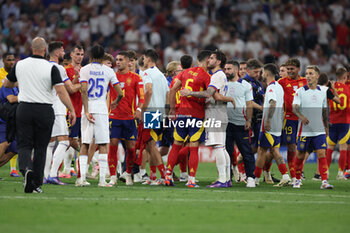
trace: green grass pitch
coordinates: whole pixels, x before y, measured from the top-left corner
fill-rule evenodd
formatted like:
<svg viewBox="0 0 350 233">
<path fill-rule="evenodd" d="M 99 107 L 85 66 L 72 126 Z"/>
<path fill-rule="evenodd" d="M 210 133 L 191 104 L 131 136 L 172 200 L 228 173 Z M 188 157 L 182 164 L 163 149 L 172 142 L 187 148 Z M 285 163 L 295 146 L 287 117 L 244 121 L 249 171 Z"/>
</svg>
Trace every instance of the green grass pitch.
<svg viewBox="0 0 350 233">
<path fill-rule="evenodd" d="M 70 184 L 66 186 L 43 185 L 44 194 L 23 194 L 22 178 L 9 178 L 9 165 L 0 168 L 0 175 L 3 179 L 0 183 L 0 232 L 24 233 L 31 232 L 65 233 L 72 232 L 82 233 L 93 232 L 135 232 L 139 233 L 150 232 L 154 233 L 187 232 L 235 232 L 239 233 L 252 232 L 256 233 L 267 232 L 271 233 L 306 232 L 310 233 L 317 232 L 348 232 L 350 219 L 350 180 L 336 181 L 337 165 L 333 163 L 331 167 L 330 183 L 335 186 L 335 190 L 320 190 L 320 181 L 311 181 L 316 164 L 306 164 L 304 169 L 307 180 L 303 181 L 303 185 L 300 190 L 295 190 L 291 187 L 276 188 L 261 182 L 259 187 L 252 189 L 247 189 L 244 184 L 234 184 L 232 188 L 222 189 L 209 189 L 204 187 L 217 178 L 215 163 L 200 163 L 198 170 L 199 189 L 189 189 L 182 183 L 176 182 L 176 187 L 154 187 L 137 184 L 132 187 L 126 187 L 124 183 L 119 182 L 118 187 L 108 188 L 97 188 L 97 181 L 91 179 L 92 187 L 74 187 L 74 179 L 63 179 Z M 272 172 L 280 178 L 276 165 L 272 165 Z"/>
</svg>

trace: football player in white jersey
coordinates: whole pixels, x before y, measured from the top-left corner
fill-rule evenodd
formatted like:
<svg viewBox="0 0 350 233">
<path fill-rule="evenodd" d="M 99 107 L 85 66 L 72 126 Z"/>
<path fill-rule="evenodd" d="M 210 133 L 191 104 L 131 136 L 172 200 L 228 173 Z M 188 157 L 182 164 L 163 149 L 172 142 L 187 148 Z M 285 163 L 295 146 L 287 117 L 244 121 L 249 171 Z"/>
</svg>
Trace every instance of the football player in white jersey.
<svg viewBox="0 0 350 233">
<path fill-rule="evenodd" d="M 318 158 L 319 165 L 319 169 L 322 181 L 321 189 L 333 189 L 333 186 L 328 183 L 327 178 L 327 171 L 328 167 L 327 163 L 326 154 L 327 145 L 326 138 L 326 132 L 328 132 L 328 124 L 327 101 L 326 92 L 322 91 L 320 87 L 317 84 L 318 79 L 320 72 L 319 68 L 316 66 L 307 66 L 306 73 L 307 85 L 298 89 L 294 97 L 293 104 L 293 111 L 299 119 L 297 150 L 298 150 L 297 156 L 295 164 L 296 170 L 296 181 L 293 186 L 293 188 L 300 188 L 301 182 L 301 173 L 303 169 L 303 164 L 307 148 L 310 146 L 315 150 Z"/>
<path fill-rule="evenodd" d="M 111 108 L 115 108 L 123 96 L 123 93 L 118 80 L 114 71 L 102 63 L 104 52 L 103 46 L 96 45 L 91 48 L 91 63 L 81 68 L 79 80 L 81 84 L 83 108 L 84 113 L 81 120 L 82 144 L 79 158 L 80 164 L 81 179 L 76 181 L 76 186 L 85 186 L 90 184 L 86 180 L 86 176 L 88 155 L 88 148 L 95 138 L 95 142 L 99 147 L 99 161 L 100 171 L 99 173 L 100 177 L 98 186 L 103 187 L 110 187 L 111 185 L 107 184 L 105 180 L 108 166 L 107 144 L 110 142 L 109 137 L 109 129 L 108 110 L 106 102 L 107 89 L 110 82 L 118 93 L 118 97 L 111 104 Z"/>
<path fill-rule="evenodd" d="M 233 98 L 226 96 L 228 87 L 227 86 L 227 79 L 225 74 L 222 69 L 224 68 L 226 61 L 225 54 L 220 51 L 214 51 L 211 55 L 208 61 L 208 69 L 210 69 L 213 74 L 207 90 L 206 91 L 194 92 L 188 89 L 184 89 L 179 92 L 183 96 L 188 96 L 188 95 L 200 98 L 207 98 L 205 113 L 205 121 L 210 126 L 205 128 L 206 132 L 206 138 L 205 145 L 212 147 L 216 159 L 216 163 L 219 175 L 218 180 L 206 187 L 213 188 L 225 188 L 231 186 L 230 181 L 230 159 L 225 147 L 226 133 L 226 129 L 228 121 L 227 114 L 227 102 L 232 102 L 235 107 L 235 102 Z"/>
<path fill-rule="evenodd" d="M 288 174 L 288 171 L 284 160 L 279 151 L 281 136 L 283 125 L 283 117 L 284 113 L 283 106 L 284 92 L 282 86 L 274 79 L 278 73 L 277 67 L 273 64 L 270 63 L 265 65 L 264 64 L 262 76 L 264 82 L 268 84 L 265 94 L 263 109 L 263 114 L 262 123 L 259 136 L 258 143 L 258 157 L 256 163 L 255 174 L 256 178 L 255 180 L 255 184 L 259 184 L 259 180 L 262 172 L 263 167 L 265 163 L 268 151 L 272 154 L 276 161 L 279 169 L 282 175 L 282 180 L 275 186 L 280 187 L 285 186 L 289 184 L 291 180 Z"/>
<path fill-rule="evenodd" d="M 58 177 L 58 170 L 61 163 L 66 156 L 67 150 L 69 148 L 68 127 L 66 118 L 67 110 L 64 104 L 60 101 L 59 97 L 55 94 L 53 106 L 55 115 L 55 119 L 52 131 L 51 138 L 50 142 L 47 149 L 46 160 L 44 172 L 44 183 L 54 184 L 59 185 L 65 185 Z M 60 72 L 61 77 L 64 84 L 69 94 L 75 93 L 80 90 L 80 84 L 73 84 L 68 77 L 65 68 L 61 65 L 59 65 L 59 60 L 63 59 L 64 53 L 63 42 L 58 41 L 54 41 L 49 44 L 48 48 L 49 54 L 49 62 L 56 66 Z M 58 141 L 58 145 L 53 155 L 52 154 L 55 145 L 56 137 Z"/>
</svg>

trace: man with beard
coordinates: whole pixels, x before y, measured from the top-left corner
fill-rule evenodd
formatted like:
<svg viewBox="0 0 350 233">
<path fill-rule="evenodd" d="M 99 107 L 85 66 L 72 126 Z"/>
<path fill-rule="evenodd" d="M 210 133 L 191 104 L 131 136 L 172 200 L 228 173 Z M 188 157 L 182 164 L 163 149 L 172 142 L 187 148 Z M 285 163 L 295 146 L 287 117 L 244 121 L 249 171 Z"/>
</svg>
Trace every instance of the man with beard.
<svg viewBox="0 0 350 233">
<path fill-rule="evenodd" d="M 227 87 L 228 85 L 228 90 L 227 95 L 234 98 L 236 105 L 235 109 L 230 101 L 227 106 L 228 120 L 228 125 L 226 131 L 226 149 L 230 156 L 234 149 L 234 141 L 236 144 L 243 157 L 247 177 L 250 181 L 249 186 L 246 187 L 255 187 L 254 178 L 254 172 L 255 166 L 254 155 L 249 140 L 249 130 L 251 126 L 253 98 L 252 87 L 249 83 L 238 76 L 239 63 L 234 61 L 228 61 L 225 66 L 224 70 L 228 80 Z"/>
</svg>

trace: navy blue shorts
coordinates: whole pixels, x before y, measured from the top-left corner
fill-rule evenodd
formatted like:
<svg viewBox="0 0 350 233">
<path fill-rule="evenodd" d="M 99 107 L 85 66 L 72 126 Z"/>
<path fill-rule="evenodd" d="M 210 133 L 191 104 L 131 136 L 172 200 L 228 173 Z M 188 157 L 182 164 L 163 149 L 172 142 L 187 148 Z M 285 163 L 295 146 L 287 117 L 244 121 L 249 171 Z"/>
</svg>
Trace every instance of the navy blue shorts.
<svg viewBox="0 0 350 233">
<path fill-rule="evenodd" d="M 123 120 L 109 119 L 110 125 L 110 138 L 115 138 L 129 140 L 136 141 L 137 139 L 137 124 L 136 120 Z"/>
<path fill-rule="evenodd" d="M 265 148 L 280 147 L 280 136 L 275 136 L 269 133 L 260 132 L 259 137 L 259 147 Z"/>
<path fill-rule="evenodd" d="M 327 138 L 327 144 L 335 146 L 339 141 L 339 144 L 344 144 L 348 142 L 350 138 L 350 129 L 349 124 L 331 124 L 329 128 L 329 134 Z"/>
<path fill-rule="evenodd" d="M 326 135 L 324 134 L 320 135 L 311 137 L 299 137 L 298 139 L 297 150 L 300 151 L 304 152 L 308 150 L 309 146 L 310 147 L 314 150 L 325 149 L 327 149 Z"/>
<path fill-rule="evenodd" d="M 299 120 L 291 120 L 285 119 L 284 122 L 282 133 L 282 143 L 283 145 L 288 144 L 296 144 L 297 142 L 298 121 Z"/>
<path fill-rule="evenodd" d="M 6 124 L 2 123 L 0 123 L 0 143 L 2 143 L 6 141 L 7 141 L 6 138 Z M 19 153 L 17 151 L 17 142 L 15 139 L 10 145 L 5 152 L 5 153 L 12 152 L 17 153 L 15 154 Z"/>
<path fill-rule="evenodd" d="M 76 123 L 72 126 L 71 126 L 67 115 L 67 120 L 69 132 L 69 137 L 72 138 L 81 138 L 81 118 L 76 117 Z"/>
<path fill-rule="evenodd" d="M 174 138 L 176 141 L 183 142 L 187 140 L 187 136 L 189 139 L 190 142 L 197 142 L 195 141 L 203 142 L 205 139 L 204 127 L 203 123 L 203 119 L 185 116 L 179 116 L 176 120 L 176 127 L 174 131 Z"/>
</svg>

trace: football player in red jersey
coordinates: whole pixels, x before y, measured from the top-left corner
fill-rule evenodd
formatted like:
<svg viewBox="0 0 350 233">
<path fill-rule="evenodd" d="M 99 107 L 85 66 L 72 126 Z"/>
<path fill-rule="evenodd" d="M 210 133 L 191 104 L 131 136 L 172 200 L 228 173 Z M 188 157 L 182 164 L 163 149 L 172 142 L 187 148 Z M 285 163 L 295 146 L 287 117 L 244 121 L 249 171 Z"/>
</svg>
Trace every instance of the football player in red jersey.
<svg viewBox="0 0 350 233">
<path fill-rule="evenodd" d="M 297 89 L 306 85 L 307 83 L 306 79 L 300 76 L 299 77 L 300 65 L 300 61 L 295 58 L 291 58 L 285 63 L 287 70 L 288 76 L 278 80 L 279 84 L 283 87 L 284 93 L 284 110 L 285 114 L 282 134 L 282 144 L 287 144 L 287 160 L 290 172 L 292 179 L 292 183 L 294 183 L 296 178 L 294 162 L 295 158 L 296 150 L 296 144 L 298 125 L 298 117 L 293 113 L 292 104 L 295 93 Z"/>
<path fill-rule="evenodd" d="M 70 132 L 69 139 L 70 139 L 70 143 L 73 148 L 77 150 L 79 150 L 79 143 L 78 138 L 80 138 L 80 123 L 81 119 L 82 103 L 81 92 L 76 92 L 72 94 L 71 93 L 70 97 L 74 107 L 77 115 L 77 119 L 76 124 L 72 127 L 69 128 Z M 66 71 L 69 78 L 72 82 L 74 84 L 79 83 L 79 73 L 81 66 L 82 61 L 84 57 L 84 48 L 79 45 L 75 45 L 77 46 L 74 46 L 71 52 L 71 56 L 72 60 L 70 64 L 66 67 Z"/>
<path fill-rule="evenodd" d="M 127 156 L 126 161 L 127 165 L 125 178 L 126 180 L 126 185 L 133 185 L 131 174 L 134 162 L 136 156 L 135 151 L 135 143 L 137 139 L 137 121 L 141 120 L 141 114 L 144 101 L 144 89 L 141 77 L 137 74 L 129 71 L 130 53 L 121 50 L 116 57 L 116 65 L 118 69 L 117 76 L 123 91 L 123 98 L 115 109 L 111 110 L 109 114 L 110 126 L 110 140 L 111 138 L 108 157 L 111 176 L 110 184 L 115 186 L 116 180 L 116 172 L 117 150 L 120 139 L 125 139 L 126 144 Z M 110 87 L 110 103 L 117 97 L 117 92 Z M 138 103 L 136 106 L 137 99 L 138 97 Z"/>
<path fill-rule="evenodd" d="M 349 128 L 350 120 L 350 91 L 349 86 L 345 84 L 347 80 L 347 72 L 345 68 L 341 67 L 336 70 L 336 74 L 337 80 L 334 85 L 334 87 L 340 98 L 340 103 L 338 104 L 331 100 L 329 102 L 329 107 L 330 111 L 329 116 L 329 121 L 330 125 L 329 132 L 327 139 L 328 146 L 327 151 L 327 162 L 329 168 L 332 158 L 332 154 L 334 150 L 337 143 L 339 143 L 339 149 L 340 153 L 339 162 L 339 169 L 337 179 L 341 180 L 344 179 L 344 171 L 347 158 L 347 142 L 350 137 L 350 126 Z"/>
<path fill-rule="evenodd" d="M 195 124 L 195 127 L 181 127 L 179 123 L 174 130 L 174 142 L 168 157 L 167 170 L 167 175 L 165 183 L 168 186 L 173 186 L 172 173 L 173 175 L 173 169 L 177 162 L 178 158 L 178 154 L 182 147 L 186 137 L 189 136 L 190 146 L 190 154 L 189 163 L 190 175 L 188 185 L 188 187 L 199 187 L 195 182 L 195 176 L 198 165 L 198 151 L 199 141 L 203 141 L 204 137 L 204 126 L 200 127 L 196 127 L 199 124 Z M 197 57 L 198 67 L 195 67 L 185 70 L 178 75 L 173 87 L 171 88 L 169 96 L 170 102 L 170 110 L 169 115 L 175 115 L 176 97 L 176 93 L 182 88 L 187 88 L 196 91 L 201 91 L 206 90 L 210 82 L 210 76 L 207 72 L 207 62 L 211 54 L 210 51 L 202 50 Z M 180 106 L 177 113 L 176 120 L 178 122 L 185 122 L 189 120 L 199 121 L 203 121 L 205 114 L 205 98 L 198 98 L 190 96 L 185 97 L 181 97 Z"/>
<path fill-rule="evenodd" d="M 82 103 L 81 92 L 79 91 L 69 95 L 75 110 L 77 117 L 76 123 L 73 127 L 69 125 L 69 138 L 70 144 L 75 150 L 80 151 L 80 142 L 79 140 L 81 136 L 81 119 Z M 71 63 L 65 67 L 67 74 L 69 78 L 73 84 L 79 83 L 79 77 L 80 77 L 79 73 L 81 66 L 82 61 L 84 57 L 84 51 L 83 46 L 77 45 L 72 48 L 70 56 L 71 56 Z M 71 170 L 71 175 L 76 175 L 74 169 Z"/>
</svg>

